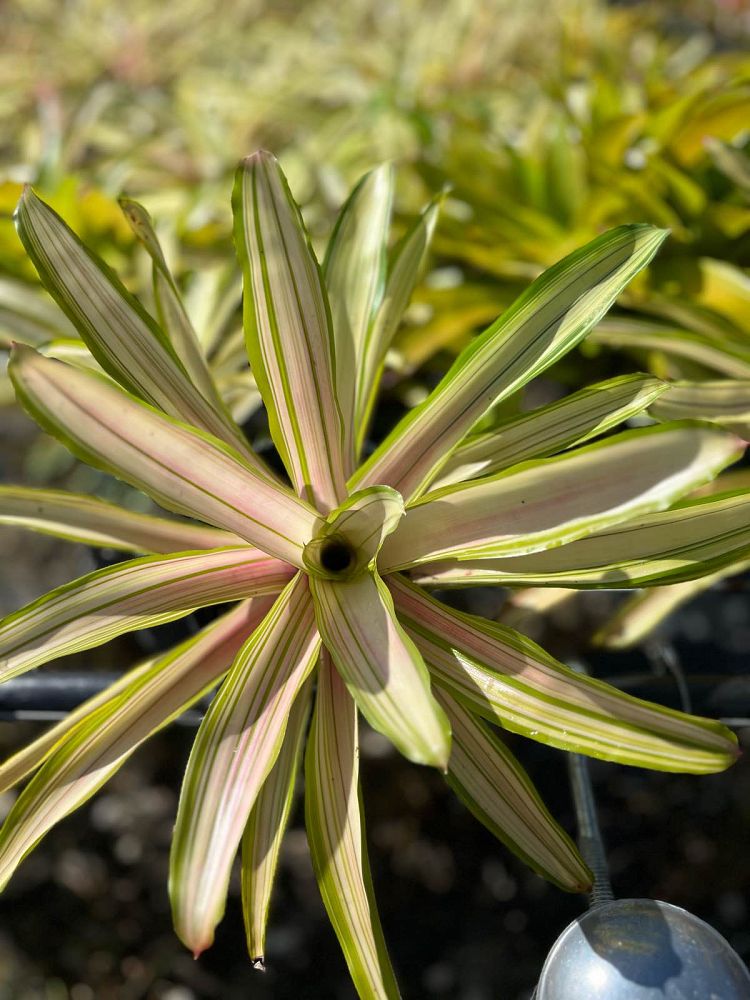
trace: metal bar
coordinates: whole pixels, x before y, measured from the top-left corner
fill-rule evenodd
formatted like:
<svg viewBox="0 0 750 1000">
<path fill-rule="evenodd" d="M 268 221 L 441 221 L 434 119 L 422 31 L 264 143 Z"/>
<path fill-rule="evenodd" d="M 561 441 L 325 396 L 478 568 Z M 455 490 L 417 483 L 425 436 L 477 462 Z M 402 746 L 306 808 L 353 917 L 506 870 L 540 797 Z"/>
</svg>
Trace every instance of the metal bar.
<svg viewBox="0 0 750 1000">
<path fill-rule="evenodd" d="M 593 907 L 600 904 L 612 901 L 614 897 L 610 880 L 605 848 L 599 824 L 587 757 L 570 752 L 567 756 L 569 778 L 576 812 L 578 832 L 578 842 L 581 855 L 593 874 L 594 882 L 589 897 L 589 905 Z"/>
<path fill-rule="evenodd" d="M 38 675 L 27 675 L 11 679 L 0 685 L 0 721 L 9 722 L 31 721 L 36 722 L 56 722 L 63 718 L 71 711 L 90 698 L 100 693 L 121 676 L 114 673 L 99 673 L 55 672 L 49 671 Z M 178 724 L 195 727 L 200 724 L 207 704 L 207 698 L 175 720 Z"/>
<path fill-rule="evenodd" d="M 592 873 L 594 881 L 589 897 L 589 906 L 594 907 L 603 903 L 611 902 L 614 898 L 610 879 L 605 846 L 601 832 L 590 773 L 588 758 L 583 755 L 575 753 L 567 753 L 567 762 L 569 778 L 576 814 L 578 833 L 578 843 L 581 854 Z M 581 661 L 569 662 L 570 668 L 579 673 L 588 675 L 589 671 Z"/>
</svg>

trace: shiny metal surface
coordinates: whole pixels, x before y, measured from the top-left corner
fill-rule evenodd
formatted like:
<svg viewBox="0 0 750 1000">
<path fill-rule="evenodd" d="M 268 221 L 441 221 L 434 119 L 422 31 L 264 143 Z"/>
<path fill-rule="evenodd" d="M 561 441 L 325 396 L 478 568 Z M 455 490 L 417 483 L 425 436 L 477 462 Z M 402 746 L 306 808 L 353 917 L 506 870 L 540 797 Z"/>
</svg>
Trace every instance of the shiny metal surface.
<svg viewBox="0 0 750 1000">
<path fill-rule="evenodd" d="M 627 899 L 608 902 L 594 907 L 567 927 L 549 952 L 535 995 L 535 1000 L 750 1000 L 750 974 L 738 955 L 714 928 L 683 909 L 660 901 Z"/>
</svg>

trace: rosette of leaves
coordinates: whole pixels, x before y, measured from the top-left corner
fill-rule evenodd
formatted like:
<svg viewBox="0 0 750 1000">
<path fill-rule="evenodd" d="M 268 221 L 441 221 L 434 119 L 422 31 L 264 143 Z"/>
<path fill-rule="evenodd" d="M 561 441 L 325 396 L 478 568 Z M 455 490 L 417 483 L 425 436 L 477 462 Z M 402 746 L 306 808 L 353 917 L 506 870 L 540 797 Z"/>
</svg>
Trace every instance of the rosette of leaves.
<svg viewBox="0 0 750 1000">
<path fill-rule="evenodd" d="M 653 402 L 664 386 L 640 374 L 586 390 L 566 411 L 546 410 L 496 434 L 471 431 L 489 408 L 518 390 L 586 336 L 631 278 L 650 262 L 665 234 L 647 225 L 625 226 L 604 234 L 552 267 L 462 353 L 443 380 L 361 461 L 379 374 L 425 238 L 422 223 L 387 262 L 388 172 L 368 174 L 346 202 L 319 269 L 292 195 L 274 158 L 261 152 L 241 163 L 234 188 L 235 239 L 243 271 L 246 347 L 285 474 L 278 477 L 250 447 L 222 403 L 211 379 L 30 190 L 17 208 L 18 230 L 39 272 L 102 368 L 88 371 L 21 346 L 14 351 L 10 371 L 22 405 L 79 458 L 127 482 L 182 519 L 133 514 L 95 498 L 19 488 L 3 491 L 3 520 L 93 544 L 114 546 L 137 556 L 57 589 L 0 622 L 1 680 L 135 629 L 179 618 L 204 605 L 229 604 L 229 611 L 172 650 L 138 666 L 0 767 L 0 788 L 32 776 L 0 829 L 0 883 L 51 827 L 97 791 L 143 741 L 218 684 L 187 764 L 174 833 L 169 888 L 176 932 L 196 955 L 209 946 L 222 916 L 234 857 L 242 844 L 242 890 L 250 956 L 261 963 L 272 882 L 298 771 L 304 756 L 305 821 L 319 888 L 360 997 L 397 997 L 398 991 L 377 914 L 369 870 L 359 783 L 359 715 L 413 762 L 438 768 L 477 818 L 541 874 L 566 890 L 585 891 L 591 878 L 574 845 L 545 809 L 525 772 L 503 744 L 498 727 L 568 750 L 644 767 L 704 774 L 723 769 L 737 757 L 735 736 L 719 723 L 649 704 L 567 668 L 521 634 L 451 608 L 429 594 L 428 586 L 561 577 L 573 587 L 682 578 L 708 572 L 750 543 L 748 492 L 694 504 L 679 499 L 741 456 L 745 442 L 727 430 L 683 420 L 583 443 Z"/>
</svg>

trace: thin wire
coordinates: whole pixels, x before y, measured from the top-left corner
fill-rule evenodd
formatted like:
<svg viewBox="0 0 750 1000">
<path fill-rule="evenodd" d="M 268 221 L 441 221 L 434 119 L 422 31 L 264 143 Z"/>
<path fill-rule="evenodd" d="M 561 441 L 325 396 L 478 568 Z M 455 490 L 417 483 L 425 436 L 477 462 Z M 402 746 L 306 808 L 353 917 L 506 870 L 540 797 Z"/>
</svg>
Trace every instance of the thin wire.
<svg viewBox="0 0 750 1000">
<path fill-rule="evenodd" d="M 672 644 L 662 640 L 652 639 L 645 644 L 644 650 L 657 674 L 669 673 L 675 681 L 680 699 L 682 710 L 688 714 L 692 713 L 692 702 L 687 680 L 676 650 Z"/>
</svg>

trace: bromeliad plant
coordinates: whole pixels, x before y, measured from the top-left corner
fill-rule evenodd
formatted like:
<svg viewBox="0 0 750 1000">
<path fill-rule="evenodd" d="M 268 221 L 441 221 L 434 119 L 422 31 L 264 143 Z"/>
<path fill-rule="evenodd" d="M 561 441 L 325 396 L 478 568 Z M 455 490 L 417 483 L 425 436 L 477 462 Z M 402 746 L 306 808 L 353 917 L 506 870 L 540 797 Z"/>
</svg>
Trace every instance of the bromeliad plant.
<svg viewBox="0 0 750 1000">
<path fill-rule="evenodd" d="M 366 177 L 345 203 L 320 270 L 285 179 L 273 157 L 259 152 L 240 165 L 234 193 L 235 233 L 244 279 L 245 330 L 249 359 L 291 487 L 276 476 L 247 443 L 197 359 L 186 357 L 119 282 L 29 190 L 16 211 L 19 234 L 42 278 L 102 367 L 93 372 L 18 346 L 10 364 L 18 397 L 35 419 L 80 458 L 143 491 L 162 507 L 205 524 L 131 513 L 87 496 L 7 488 L 1 500 L 4 521 L 145 555 L 90 574 L 45 596 L 0 623 L 1 679 L 135 629 L 176 619 L 201 606 L 236 602 L 226 614 L 167 653 L 140 665 L 0 767 L 0 787 L 7 788 L 36 770 L 0 830 L 0 881 L 4 882 L 49 828 L 92 795 L 146 738 L 219 683 L 190 754 L 174 831 L 170 888 L 176 932 L 196 955 L 210 945 L 223 912 L 234 857 L 242 841 L 242 891 L 250 955 L 261 962 L 271 887 L 304 746 L 305 820 L 320 891 L 361 997 L 399 995 L 373 900 L 359 790 L 358 713 L 410 760 L 438 768 L 478 819 L 545 877 L 567 890 L 583 891 L 591 878 L 573 844 L 545 809 L 527 776 L 499 738 L 495 725 L 558 747 L 643 767 L 699 773 L 721 770 L 736 758 L 736 740 L 720 724 L 645 703 L 564 667 L 521 634 L 446 607 L 421 586 L 564 578 L 570 587 L 654 582 L 706 573 L 750 544 L 749 493 L 669 506 L 739 457 L 745 442 L 722 428 L 683 421 L 619 433 L 593 445 L 576 446 L 648 406 L 665 387 L 657 378 L 636 375 L 588 389 L 566 405 L 515 419 L 493 431 L 470 433 L 482 416 L 581 341 L 632 277 L 651 261 L 665 233 L 645 225 L 625 226 L 600 236 L 547 271 L 462 354 L 438 386 L 360 463 L 386 350 L 410 293 L 435 211 L 429 208 L 388 264 L 389 174 L 381 168 Z"/>
</svg>

